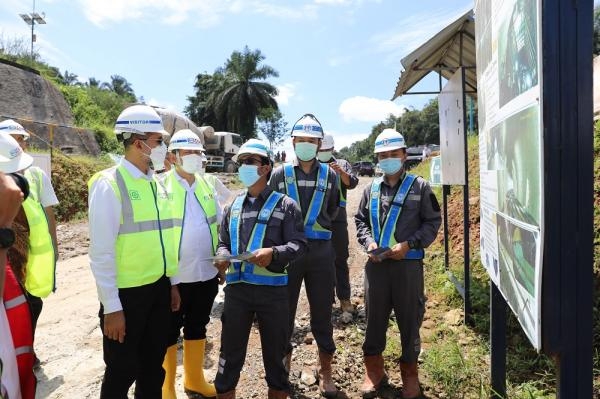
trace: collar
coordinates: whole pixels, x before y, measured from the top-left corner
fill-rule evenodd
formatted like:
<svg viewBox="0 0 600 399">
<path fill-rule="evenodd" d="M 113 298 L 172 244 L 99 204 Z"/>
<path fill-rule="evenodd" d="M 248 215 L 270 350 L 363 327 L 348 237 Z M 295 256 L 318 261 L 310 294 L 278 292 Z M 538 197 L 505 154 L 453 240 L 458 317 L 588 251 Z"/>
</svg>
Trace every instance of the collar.
<svg viewBox="0 0 600 399">
<path fill-rule="evenodd" d="M 197 181 L 197 177 L 195 174 L 194 177 L 195 177 L 194 182 L 190 185 L 185 178 L 180 175 L 178 173 L 176 168 L 175 167 L 173 172 L 177 181 L 184 187 L 194 188 L 196 185 Z"/>
<path fill-rule="evenodd" d="M 120 162 L 120 166 L 124 167 L 131 175 L 133 178 L 138 179 L 143 178 L 147 180 L 152 180 L 154 175 L 154 172 L 150 167 L 147 174 L 145 174 L 136 166 L 125 158 L 123 157 Z"/>
<path fill-rule="evenodd" d="M 262 203 L 266 202 L 267 199 L 273 190 L 267 185 L 265 188 L 256 198 L 260 199 Z M 244 200 L 248 200 L 248 193 L 246 193 L 246 199 Z"/>
<path fill-rule="evenodd" d="M 396 186 L 392 186 L 388 183 L 385 174 L 382 181 L 386 186 L 391 188 L 395 187 L 401 184 L 406 176 L 406 172 L 403 167 L 402 172 L 402 173 L 398 182 L 396 185 Z"/>
<path fill-rule="evenodd" d="M 315 171 L 319 166 L 319 162 L 317 158 L 316 157 L 313 159 L 313 163 L 311 166 L 309 173 L 311 173 Z M 299 162 L 297 158 L 296 158 L 292 161 L 292 165 L 295 167 L 301 168 Z"/>
</svg>

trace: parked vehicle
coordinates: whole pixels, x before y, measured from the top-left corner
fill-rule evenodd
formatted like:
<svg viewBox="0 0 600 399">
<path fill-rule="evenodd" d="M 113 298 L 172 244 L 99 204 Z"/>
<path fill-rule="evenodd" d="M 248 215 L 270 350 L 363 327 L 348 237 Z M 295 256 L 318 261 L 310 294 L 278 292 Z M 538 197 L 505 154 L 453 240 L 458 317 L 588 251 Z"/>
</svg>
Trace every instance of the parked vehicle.
<svg viewBox="0 0 600 399">
<path fill-rule="evenodd" d="M 355 163 L 352 166 L 353 171 L 359 176 L 363 176 L 365 175 L 373 177 L 375 173 L 375 168 L 372 162 L 368 161 L 360 161 Z"/>
</svg>

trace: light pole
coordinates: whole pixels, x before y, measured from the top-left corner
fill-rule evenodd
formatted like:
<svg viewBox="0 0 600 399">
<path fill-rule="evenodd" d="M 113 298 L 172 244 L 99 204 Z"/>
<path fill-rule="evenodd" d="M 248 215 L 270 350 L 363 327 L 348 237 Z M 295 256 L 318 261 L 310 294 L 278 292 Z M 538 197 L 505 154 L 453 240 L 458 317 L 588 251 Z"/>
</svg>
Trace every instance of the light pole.
<svg viewBox="0 0 600 399">
<path fill-rule="evenodd" d="M 33 47 L 36 40 L 36 37 L 34 33 L 34 28 L 35 24 L 46 24 L 46 21 L 44 19 L 45 15 L 43 12 L 42 15 L 35 12 L 35 0 L 33 0 L 33 8 L 31 13 L 27 14 L 19 14 L 22 19 L 23 19 L 25 23 L 31 26 L 31 60 L 33 64 L 34 58 L 34 51 Z"/>
</svg>

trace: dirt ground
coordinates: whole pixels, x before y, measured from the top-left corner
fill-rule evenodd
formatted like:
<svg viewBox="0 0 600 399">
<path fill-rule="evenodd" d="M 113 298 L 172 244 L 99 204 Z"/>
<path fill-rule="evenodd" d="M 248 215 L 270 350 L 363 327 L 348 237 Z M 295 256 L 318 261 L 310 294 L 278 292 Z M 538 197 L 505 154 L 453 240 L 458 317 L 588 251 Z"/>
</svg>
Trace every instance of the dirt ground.
<svg viewBox="0 0 600 399">
<path fill-rule="evenodd" d="M 35 347 L 42 366 L 37 370 L 38 382 L 37 398 L 97 398 L 104 368 L 102 357 L 102 342 L 97 315 L 98 303 L 96 291 L 87 256 L 88 241 L 87 224 L 82 222 L 59 225 L 60 259 L 57 269 L 57 291 L 44 301 L 44 308 L 39 321 Z M 358 398 L 363 377 L 362 354 L 362 334 L 365 328 L 362 280 L 366 256 L 356 241 L 353 217 L 364 187 L 371 179 L 362 177 L 356 190 L 349 191 L 348 202 L 348 221 L 350 240 L 350 257 L 349 261 L 352 287 L 352 300 L 358 310 L 352 319 L 342 315 L 338 308 L 339 304 L 334 305 L 334 336 L 338 349 L 334 362 L 334 378 L 340 391 L 339 398 Z M 293 398 L 320 398 L 312 370 L 317 364 L 317 347 L 310 333 L 308 303 L 302 294 L 296 318 L 295 348 L 292 363 L 291 381 L 294 388 Z M 258 330 L 252 329 L 247 357 L 238 388 L 238 398 L 266 398 L 266 385 L 262 363 Z M 211 381 L 215 377 L 218 355 L 220 331 L 220 315 L 223 303 L 223 295 L 219 294 L 213 308 L 207 336 L 207 351 L 204 372 Z M 179 397 L 186 398 L 183 391 L 181 353 L 180 349 L 176 385 Z M 391 384 L 401 386 L 398 373 L 392 367 L 390 374 Z M 396 389 L 388 397 L 397 397 Z"/>
</svg>

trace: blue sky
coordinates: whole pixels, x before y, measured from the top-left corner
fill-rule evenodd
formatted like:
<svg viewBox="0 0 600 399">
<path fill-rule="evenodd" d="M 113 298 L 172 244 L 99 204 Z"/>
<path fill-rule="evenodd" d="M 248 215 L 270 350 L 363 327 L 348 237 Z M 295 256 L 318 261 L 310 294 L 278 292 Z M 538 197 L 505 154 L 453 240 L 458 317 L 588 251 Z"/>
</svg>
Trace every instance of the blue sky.
<svg viewBox="0 0 600 399">
<path fill-rule="evenodd" d="M 265 63 L 279 71 L 279 78 L 269 79 L 279 90 L 278 103 L 290 127 L 303 113 L 312 112 L 320 119 L 326 132 L 333 134 L 338 149 L 368 135 L 373 125 L 386 118 L 389 113 L 399 114 L 406 107 L 421 108 L 432 96 L 405 96 L 390 102 L 402 68 L 400 60 L 474 5 L 473 0 L 292 0 L 286 1 L 264 0 L 36 0 L 36 12 L 45 12 L 46 25 L 36 26 L 37 41 L 35 47 L 45 61 L 59 68 L 77 74 L 82 81 L 91 76 L 106 82 L 113 73 L 128 78 L 138 96 L 143 96 L 146 102 L 182 111 L 193 92 L 194 77 L 201 72 L 213 73 L 216 68 L 222 66 L 233 51 L 248 45 L 250 49 L 260 49 L 266 57 Z M 28 0 L 1 0 L 0 5 L 0 33 L 5 40 L 20 37 L 30 44 L 30 28 L 17 14 L 31 12 L 33 4 Z M 430 79 L 433 87 L 437 86 L 437 79 Z M 425 81 L 421 88 L 429 88 Z"/>
</svg>

